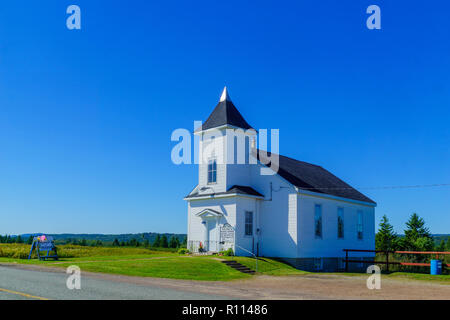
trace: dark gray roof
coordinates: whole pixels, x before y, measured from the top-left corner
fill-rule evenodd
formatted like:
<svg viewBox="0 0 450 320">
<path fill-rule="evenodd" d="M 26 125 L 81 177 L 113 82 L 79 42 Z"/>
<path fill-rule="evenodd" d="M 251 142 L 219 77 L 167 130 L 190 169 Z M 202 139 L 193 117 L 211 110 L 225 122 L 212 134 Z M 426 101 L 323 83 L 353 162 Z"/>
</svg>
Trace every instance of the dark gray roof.
<svg viewBox="0 0 450 320">
<path fill-rule="evenodd" d="M 245 186 L 235 185 L 231 187 L 225 192 L 214 193 L 204 194 L 199 194 L 197 190 L 189 194 L 186 198 L 191 198 L 207 196 L 223 195 L 230 194 L 236 194 L 249 195 L 262 197 L 264 196 L 252 188 L 248 186 Z"/>
<path fill-rule="evenodd" d="M 253 129 L 246 121 L 234 105 L 231 100 L 227 99 L 219 102 L 213 111 L 203 125 L 195 130 L 196 132 L 209 129 L 215 128 L 226 124 L 234 126 L 240 128 L 245 129 Z"/>
<path fill-rule="evenodd" d="M 352 187 L 322 167 L 305 162 L 296 160 L 285 156 L 279 155 L 279 169 L 278 174 L 292 184 L 298 188 L 315 192 L 351 199 L 376 204 L 375 202 Z M 258 150 L 258 158 L 263 164 L 268 163 L 268 158 L 264 156 Z M 268 156 L 270 157 L 271 153 L 267 152 Z"/>
</svg>

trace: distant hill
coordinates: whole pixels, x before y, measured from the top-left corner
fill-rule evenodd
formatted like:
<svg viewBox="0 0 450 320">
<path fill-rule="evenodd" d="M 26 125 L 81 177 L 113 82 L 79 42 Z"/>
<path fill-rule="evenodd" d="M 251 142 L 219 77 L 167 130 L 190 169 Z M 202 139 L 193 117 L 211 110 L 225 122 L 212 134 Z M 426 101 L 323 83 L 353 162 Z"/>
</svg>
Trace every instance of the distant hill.
<svg viewBox="0 0 450 320">
<path fill-rule="evenodd" d="M 149 232 L 148 233 L 126 234 L 47 234 L 49 235 L 59 242 L 64 242 L 70 239 L 75 239 L 82 240 L 80 239 L 93 240 L 99 240 L 105 243 L 112 243 L 116 237 L 120 243 L 122 241 L 127 242 L 134 238 L 141 242 L 148 238 L 150 243 L 153 243 L 157 235 L 159 234 L 160 236 L 165 235 L 169 239 L 173 236 L 177 237 L 180 242 L 182 243 L 187 234 L 161 233 L 157 233 Z M 436 244 L 440 243 L 443 238 L 446 242 L 450 238 L 450 234 L 433 234 L 432 236 Z M 37 233 L 35 234 L 22 234 L 21 237 L 26 240 L 30 235 L 34 236 L 41 235 L 41 233 Z M 399 237 L 404 237 L 404 235 L 399 235 Z"/>
<path fill-rule="evenodd" d="M 441 240 L 443 240 L 448 241 L 450 237 L 450 234 L 432 234 L 433 239 L 435 243 L 436 244 L 440 244 Z M 398 234 L 398 236 L 402 238 L 403 237 L 406 235 L 402 234 Z"/>
<path fill-rule="evenodd" d="M 450 234 L 434 234 L 432 235 L 434 240 L 436 244 L 438 244 L 442 241 L 441 240 L 449 241 L 450 235 Z"/>
<path fill-rule="evenodd" d="M 89 240 L 99 240 L 105 243 L 113 242 L 117 238 L 119 242 L 123 241 L 126 242 L 135 239 L 141 242 L 147 239 L 152 244 L 159 233 L 160 236 L 165 235 L 169 240 L 173 235 L 182 243 L 187 234 L 160 233 L 147 232 L 149 233 L 127 234 L 45 234 L 53 237 L 57 242 L 64 242 L 70 239 L 75 239 L 80 240 L 84 239 Z M 41 233 L 37 233 L 35 234 L 22 234 L 21 237 L 26 240 L 29 236 L 34 236 L 41 235 Z"/>
</svg>

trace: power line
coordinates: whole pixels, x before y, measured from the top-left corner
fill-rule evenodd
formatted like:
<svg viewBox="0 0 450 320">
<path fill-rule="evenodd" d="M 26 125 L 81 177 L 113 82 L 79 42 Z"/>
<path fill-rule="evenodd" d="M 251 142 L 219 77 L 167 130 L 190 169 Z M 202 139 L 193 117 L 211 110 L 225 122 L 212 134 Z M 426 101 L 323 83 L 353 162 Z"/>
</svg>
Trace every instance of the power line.
<svg viewBox="0 0 450 320">
<path fill-rule="evenodd" d="M 439 184 L 409 185 L 389 186 L 367 187 L 359 187 L 355 188 L 349 187 L 321 187 L 301 188 L 299 189 L 308 190 L 349 190 L 353 189 L 362 190 L 366 190 L 387 189 L 409 189 L 420 188 L 441 187 L 449 187 L 450 183 L 447 183 L 443 184 Z"/>
</svg>

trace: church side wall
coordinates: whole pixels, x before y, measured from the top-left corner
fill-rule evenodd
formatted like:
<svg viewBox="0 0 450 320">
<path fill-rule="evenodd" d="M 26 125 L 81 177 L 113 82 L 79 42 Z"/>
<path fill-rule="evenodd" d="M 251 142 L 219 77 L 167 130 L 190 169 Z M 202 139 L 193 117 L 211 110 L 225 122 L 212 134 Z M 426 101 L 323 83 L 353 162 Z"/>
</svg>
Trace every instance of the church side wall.
<svg viewBox="0 0 450 320">
<path fill-rule="evenodd" d="M 297 245 L 298 241 L 297 228 L 298 221 L 297 218 L 297 194 L 294 188 L 287 182 L 278 175 L 261 175 L 260 172 L 261 165 L 254 165 L 251 171 L 251 186 L 256 190 L 265 196 L 265 200 L 260 200 L 259 222 L 260 232 L 259 236 L 260 240 L 259 251 L 260 256 L 275 257 L 297 257 Z M 271 193 L 271 183 L 273 191 Z"/>
<path fill-rule="evenodd" d="M 299 237 L 298 255 L 299 259 L 293 264 L 302 269 L 313 270 L 321 263 L 321 270 L 328 270 L 332 271 L 343 267 L 342 258 L 346 257 L 342 249 L 362 249 L 375 250 L 375 207 L 331 199 L 324 197 L 300 194 L 298 199 L 299 209 L 298 231 Z M 322 238 L 316 237 L 314 231 L 315 221 L 314 223 L 315 207 L 316 203 L 322 205 Z M 344 214 L 344 239 L 338 238 L 338 229 L 337 216 L 338 208 L 343 208 Z M 357 212 L 362 210 L 363 220 L 363 240 L 357 239 Z M 359 259 L 369 259 L 375 255 L 372 253 L 351 253 L 350 256 Z M 354 263 L 353 267 L 364 267 Z M 323 261 L 317 261 L 320 257 Z M 367 263 L 363 265 L 367 268 Z"/>
<path fill-rule="evenodd" d="M 235 254 L 239 256 L 252 256 L 248 251 L 253 252 L 251 253 L 256 254 L 258 243 L 258 239 L 256 230 L 257 228 L 257 224 L 258 214 L 259 210 L 257 200 L 253 198 L 241 197 L 236 197 L 236 217 L 235 240 L 237 245 L 235 248 Z M 245 211 L 253 212 L 253 230 L 252 235 L 245 235 Z"/>
</svg>

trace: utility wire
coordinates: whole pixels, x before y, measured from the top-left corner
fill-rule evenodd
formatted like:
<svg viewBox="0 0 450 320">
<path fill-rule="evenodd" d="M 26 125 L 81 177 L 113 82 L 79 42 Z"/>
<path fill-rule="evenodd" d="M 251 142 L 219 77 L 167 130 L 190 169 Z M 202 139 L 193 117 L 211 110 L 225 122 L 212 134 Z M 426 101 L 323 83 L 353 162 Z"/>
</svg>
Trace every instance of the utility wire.
<svg viewBox="0 0 450 320">
<path fill-rule="evenodd" d="M 412 185 L 390 186 L 368 187 L 360 187 L 356 188 L 348 187 L 317 187 L 305 188 L 301 187 L 300 189 L 307 190 L 349 190 L 353 189 L 364 190 L 387 189 L 408 189 L 419 188 L 440 187 L 449 187 L 450 183 L 445 183 L 447 184 L 439 184 L 417 185 Z"/>
</svg>

